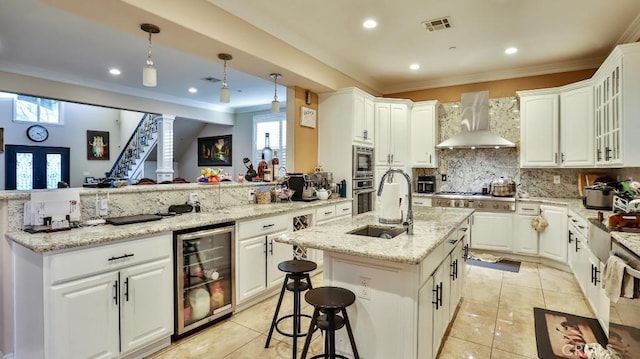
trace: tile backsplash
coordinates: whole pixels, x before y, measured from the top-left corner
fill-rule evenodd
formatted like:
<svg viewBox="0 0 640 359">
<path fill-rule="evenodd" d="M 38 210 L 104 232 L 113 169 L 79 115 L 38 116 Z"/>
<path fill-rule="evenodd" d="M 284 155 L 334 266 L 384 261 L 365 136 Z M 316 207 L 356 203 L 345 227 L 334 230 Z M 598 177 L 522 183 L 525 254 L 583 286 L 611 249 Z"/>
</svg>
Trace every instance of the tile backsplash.
<svg viewBox="0 0 640 359">
<path fill-rule="evenodd" d="M 420 175 L 437 175 L 437 191 L 480 191 L 482 186 L 501 176 L 515 180 L 518 185 L 518 194 L 538 197 L 579 198 L 577 183 L 578 173 L 602 173 L 621 180 L 632 178 L 640 181 L 640 168 L 608 169 L 520 169 L 519 164 L 520 120 L 517 97 L 489 99 L 490 131 L 517 144 L 518 148 L 494 149 L 441 149 L 437 150 L 439 165 L 437 169 L 413 168 L 413 179 Z M 459 102 L 440 104 L 439 110 L 440 142 L 460 132 L 461 107 Z M 554 176 L 560 176 L 560 184 L 554 184 Z M 441 178 L 442 173 L 447 175 L 447 181 L 443 182 Z"/>
</svg>

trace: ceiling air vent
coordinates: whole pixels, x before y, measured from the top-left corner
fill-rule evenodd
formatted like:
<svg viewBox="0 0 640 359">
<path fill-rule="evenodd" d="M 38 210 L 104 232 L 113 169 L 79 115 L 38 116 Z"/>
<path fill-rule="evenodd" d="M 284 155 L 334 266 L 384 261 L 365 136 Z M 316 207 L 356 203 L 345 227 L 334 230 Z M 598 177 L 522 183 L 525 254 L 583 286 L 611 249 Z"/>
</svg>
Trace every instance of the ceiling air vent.
<svg viewBox="0 0 640 359">
<path fill-rule="evenodd" d="M 444 30 L 452 27 L 452 23 L 451 22 L 450 17 L 446 16 L 448 17 L 444 17 L 425 21 L 422 23 L 428 31 L 432 32 L 435 31 L 440 30 Z"/>
<path fill-rule="evenodd" d="M 201 79 L 204 81 L 210 82 L 212 83 L 216 83 L 221 81 L 220 79 L 210 76 L 206 77 Z"/>
</svg>

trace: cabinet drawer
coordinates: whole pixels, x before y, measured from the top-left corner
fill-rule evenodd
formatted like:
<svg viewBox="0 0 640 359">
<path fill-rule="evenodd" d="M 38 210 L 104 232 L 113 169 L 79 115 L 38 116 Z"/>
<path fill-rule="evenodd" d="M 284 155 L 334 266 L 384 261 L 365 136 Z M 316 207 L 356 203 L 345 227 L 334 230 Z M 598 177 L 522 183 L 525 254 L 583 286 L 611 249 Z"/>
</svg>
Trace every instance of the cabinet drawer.
<svg viewBox="0 0 640 359">
<path fill-rule="evenodd" d="M 578 231 L 584 235 L 586 236 L 587 233 L 589 228 L 588 223 L 584 218 L 572 211 L 568 211 L 568 223 L 570 227 L 572 226 Z"/>
<path fill-rule="evenodd" d="M 346 202 L 344 203 L 336 204 L 335 207 L 335 215 L 338 216 L 351 215 L 352 213 L 352 203 L 350 202 Z"/>
<path fill-rule="evenodd" d="M 417 198 L 413 198 L 412 200 L 413 206 L 417 206 L 430 207 L 432 206 L 432 200 L 431 198 L 419 197 Z"/>
<path fill-rule="evenodd" d="M 445 254 L 445 247 L 444 242 L 438 245 L 419 265 L 420 269 L 420 277 L 419 279 L 420 285 L 430 278 L 434 271 L 439 267 L 441 263 L 448 253 Z"/>
<path fill-rule="evenodd" d="M 114 270 L 157 259 L 173 256 L 172 237 L 171 233 L 137 238 L 124 242 L 106 245 L 52 255 L 48 257 L 51 284 L 102 272 Z"/>
<path fill-rule="evenodd" d="M 526 215 L 530 215 L 534 216 L 539 214 L 540 213 L 539 204 L 537 203 L 517 203 L 516 206 L 516 212 L 517 214 Z"/>
<path fill-rule="evenodd" d="M 289 230 L 292 226 L 291 215 L 280 215 L 278 216 L 274 216 L 238 223 L 238 235 L 239 239 L 244 239 L 263 235 L 267 235 L 276 232 Z"/>
<path fill-rule="evenodd" d="M 316 221 L 319 222 L 327 220 L 332 218 L 336 216 L 336 207 L 337 206 L 333 205 L 331 206 L 327 206 L 319 208 L 316 209 Z"/>
</svg>

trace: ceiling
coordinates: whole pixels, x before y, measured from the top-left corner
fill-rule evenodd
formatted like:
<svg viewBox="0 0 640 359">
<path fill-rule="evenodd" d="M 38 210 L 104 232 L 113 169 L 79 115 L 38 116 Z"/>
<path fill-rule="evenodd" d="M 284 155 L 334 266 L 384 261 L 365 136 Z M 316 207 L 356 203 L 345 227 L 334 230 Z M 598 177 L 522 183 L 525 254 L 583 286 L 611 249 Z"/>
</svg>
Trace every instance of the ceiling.
<svg viewBox="0 0 640 359">
<path fill-rule="evenodd" d="M 212 4 L 246 21 L 256 31 L 263 31 L 382 94 L 459 84 L 591 68 L 597 67 L 616 44 L 636 41 L 640 36 L 640 0 L 616 0 L 615 5 L 603 0 L 405 0 L 396 3 L 385 0 L 350 1 L 230 0 L 207 0 Z M 228 63 L 227 78 L 232 91 L 232 101 L 228 104 L 218 103 L 220 82 L 213 84 L 200 79 L 209 76 L 222 79 L 222 61 L 198 56 L 163 45 L 163 41 L 154 41 L 153 56 L 158 72 L 158 87 L 152 88 L 142 87 L 141 75 L 147 52 L 146 33 L 122 30 L 70 13 L 36 0 L 2 0 L 0 7 L 0 70 L 65 82 L 203 108 L 238 110 L 269 104 L 273 97 L 274 84 L 257 59 L 254 72 L 251 66 L 238 67 L 245 71 L 234 70 L 234 59 Z M 452 28 L 433 32 L 427 31 L 421 22 L 444 16 L 450 16 Z M 377 28 L 369 30 L 362 28 L 362 21 L 372 17 L 379 23 Z M 511 56 L 504 55 L 507 46 L 517 46 L 520 52 Z M 107 70 L 117 66 L 123 73 L 117 77 L 110 76 Z M 288 86 L 299 85 L 286 76 L 280 81 Z M 279 100 L 285 100 L 285 87 L 278 86 Z M 419 70 L 408 70 L 412 62 L 421 65 Z M 198 87 L 198 94 L 189 94 L 187 88 Z M 153 36 L 157 40 L 166 35 L 162 33 Z"/>
</svg>

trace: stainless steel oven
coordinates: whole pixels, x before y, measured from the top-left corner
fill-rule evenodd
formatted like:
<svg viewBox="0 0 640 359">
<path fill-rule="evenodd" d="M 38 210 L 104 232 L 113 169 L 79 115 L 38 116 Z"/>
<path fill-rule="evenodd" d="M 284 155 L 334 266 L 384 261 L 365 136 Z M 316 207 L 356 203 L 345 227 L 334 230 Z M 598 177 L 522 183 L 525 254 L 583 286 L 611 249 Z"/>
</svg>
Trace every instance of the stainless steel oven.
<svg viewBox="0 0 640 359">
<path fill-rule="evenodd" d="M 373 211 L 374 207 L 374 200 L 376 196 L 374 186 L 374 182 L 373 178 L 367 178 L 361 179 L 353 180 L 353 215 L 355 215 L 371 211 Z"/>
<path fill-rule="evenodd" d="M 374 149 L 370 147 L 356 146 L 355 144 L 353 147 L 353 153 L 352 157 L 353 161 L 353 179 L 362 179 L 373 178 L 374 174 Z M 354 185 L 354 191 L 356 188 Z"/>
</svg>

